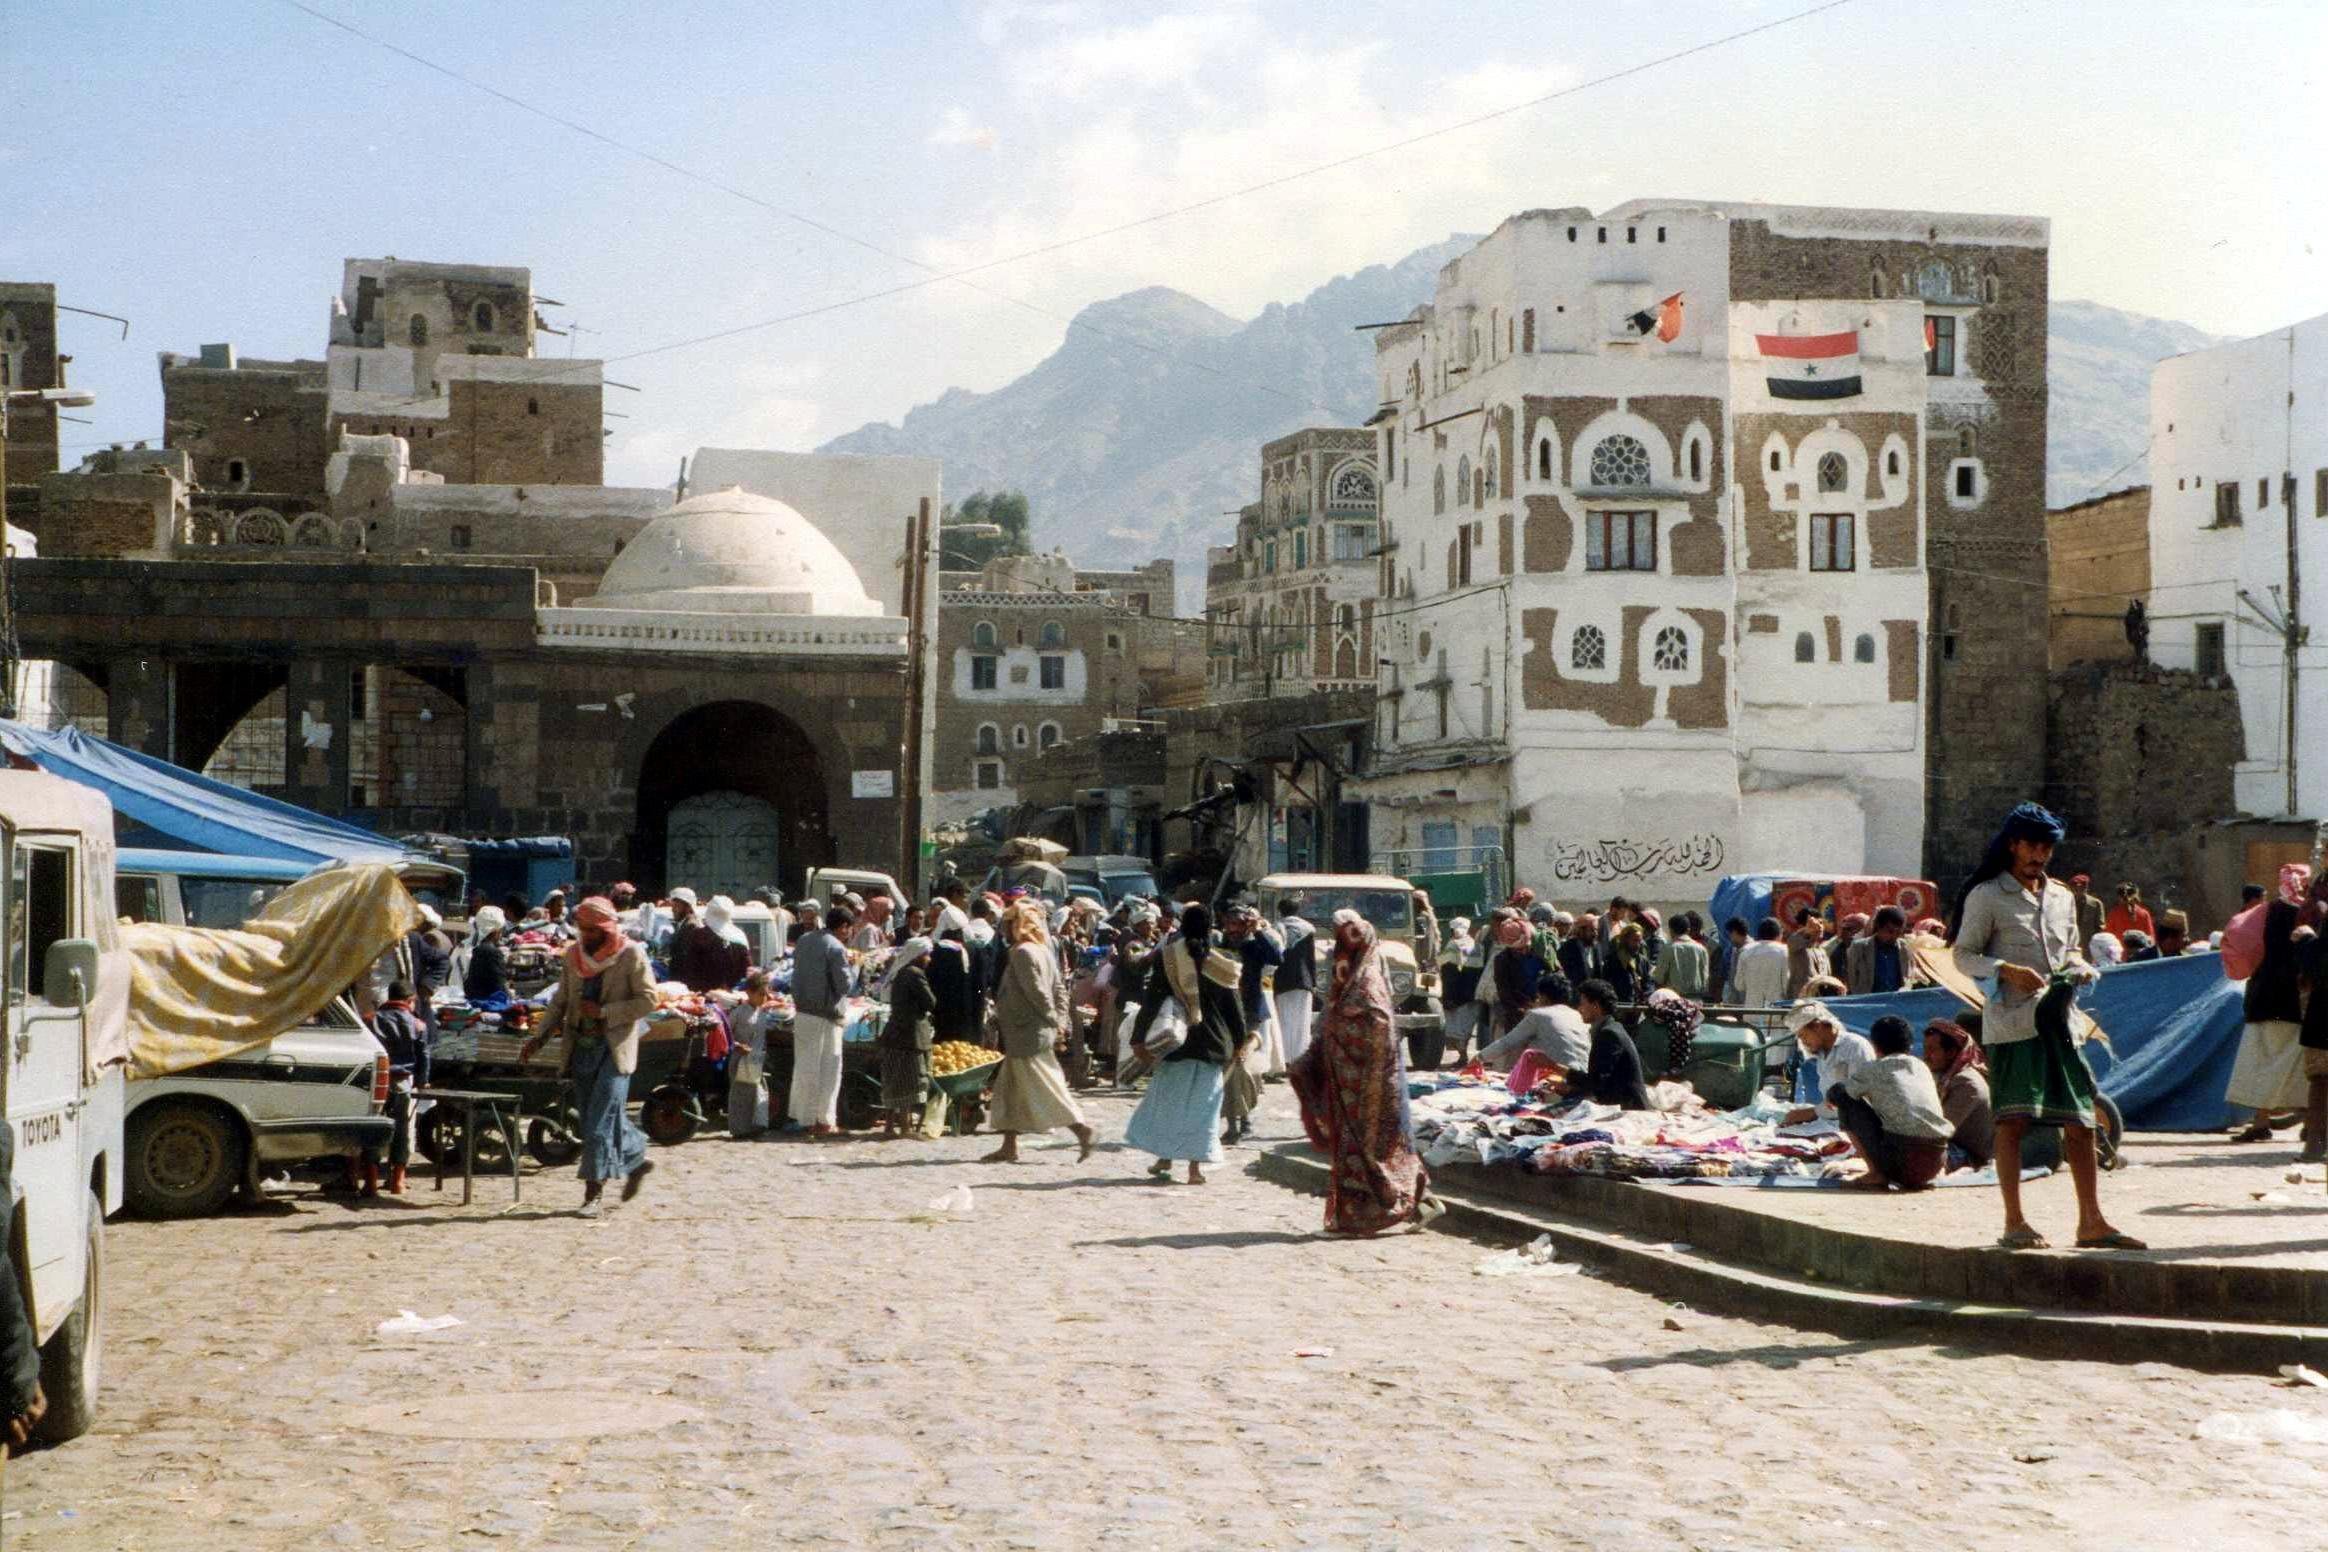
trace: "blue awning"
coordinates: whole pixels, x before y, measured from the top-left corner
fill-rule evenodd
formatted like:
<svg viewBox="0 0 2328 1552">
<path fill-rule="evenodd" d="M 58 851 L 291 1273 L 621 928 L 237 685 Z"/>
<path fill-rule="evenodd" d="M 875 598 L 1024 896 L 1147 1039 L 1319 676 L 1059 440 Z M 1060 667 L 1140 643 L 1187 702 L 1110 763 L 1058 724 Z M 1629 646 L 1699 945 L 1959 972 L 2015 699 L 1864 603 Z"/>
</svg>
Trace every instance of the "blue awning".
<svg viewBox="0 0 2328 1552">
<path fill-rule="evenodd" d="M 189 849 L 315 864 L 338 861 L 400 863 L 409 855 L 404 848 L 362 828 L 229 785 L 72 728 L 47 733 L 17 722 L 0 721 L 0 745 L 47 772 L 99 790 L 110 800 L 119 819 Z"/>
</svg>

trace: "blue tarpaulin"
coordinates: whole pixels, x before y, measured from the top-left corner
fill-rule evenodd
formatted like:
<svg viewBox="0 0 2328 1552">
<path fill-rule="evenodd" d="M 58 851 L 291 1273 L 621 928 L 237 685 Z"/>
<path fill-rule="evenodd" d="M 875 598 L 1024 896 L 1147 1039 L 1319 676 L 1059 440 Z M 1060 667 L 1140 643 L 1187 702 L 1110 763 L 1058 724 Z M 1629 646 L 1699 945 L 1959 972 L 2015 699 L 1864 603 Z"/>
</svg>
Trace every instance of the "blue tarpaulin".
<svg viewBox="0 0 2328 1552">
<path fill-rule="evenodd" d="M 19 723 L 0 721 L 0 745 L 49 773 L 95 788 L 108 798 L 120 819 L 184 848 L 317 864 L 339 861 L 399 863 L 407 857 L 405 849 L 373 833 L 281 801 L 240 789 L 72 728 L 47 733 Z"/>
<path fill-rule="evenodd" d="M 2219 954 L 2207 953 L 2103 969 L 2100 980 L 2080 993 L 2079 1004 L 2107 1034 L 2109 1046 L 2091 1041 L 2083 1048 L 2102 1089 L 2117 1103 L 2130 1130 L 2187 1132 L 2219 1130 L 2235 1118 L 2223 1096 L 2243 1028 L 2242 983 L 2225 980 Z M 1925 988 L 1886 995 L 1831 999 L 1827 1003 L 1852 1030 L 1865 1034 L 1876 1018 L 1896 1012 L 1919 1031 L 1931 1017 L 1954 1017 L 1965 1005 L 1943 988 Z"/>
</svg>

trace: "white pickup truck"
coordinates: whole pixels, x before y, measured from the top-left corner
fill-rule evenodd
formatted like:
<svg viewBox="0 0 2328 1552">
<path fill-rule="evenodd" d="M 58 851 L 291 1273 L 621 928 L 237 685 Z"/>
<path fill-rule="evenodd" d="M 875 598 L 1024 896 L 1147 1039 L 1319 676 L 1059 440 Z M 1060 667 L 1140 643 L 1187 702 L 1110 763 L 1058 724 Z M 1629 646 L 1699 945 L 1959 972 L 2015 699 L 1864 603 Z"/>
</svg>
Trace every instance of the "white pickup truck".
<svg viewBox="0 0 2328 1552">
<path fill-rule="evenodd" d="M 104 1217 L 120 1205 L 129 968 L 113 915 L 113 813 L 104 796 L 89 788 L 38 772 L 0 770 L 0 847 L 6 855 L 0 890 L 7 1051 L 0 1063 L 0 1110 L 15 1133 L 9 1254 L 41 1352 L 42 1384 L 49 1401 L 41 1437 L 58 1443 L 84 1433 L 93 1421 L 101 1367 Z"/>
</svg>

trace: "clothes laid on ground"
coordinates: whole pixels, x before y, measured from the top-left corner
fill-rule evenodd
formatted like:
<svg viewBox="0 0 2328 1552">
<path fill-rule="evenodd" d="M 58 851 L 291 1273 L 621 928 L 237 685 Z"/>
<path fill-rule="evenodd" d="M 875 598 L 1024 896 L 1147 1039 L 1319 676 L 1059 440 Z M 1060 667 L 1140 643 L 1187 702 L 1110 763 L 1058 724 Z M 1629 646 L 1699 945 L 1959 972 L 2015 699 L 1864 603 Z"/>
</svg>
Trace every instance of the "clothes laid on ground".
<svg viewBox="0 0 2328 1552">
<path fill-rule="evenodd" d="M 1830 1122 L 1781 1129 L 1788 1105 L 1765 1097 L 1736 1112 L 1712 1111 L 1683 1084 L 1659 1084 L 1650 1095 L 1659 1108 L 1630 1111 L 1581 1099 L 1513 1098 L 1499 1081 L 1433 1074 L 1409 1078 L 1414 1134 L 1426 1165 L 1434 1169 L 1460 1162 L 1523 1168 L 1536 1173 L 1638 1179 L 1810 1177 L 1844 1169 L 1850 1145 Z"/>
<path fill-rule="evenodd" d="M 1414 1146 L 1402 1044 L 1396 1034 L 1392 998 L 1380 951 L 1371 938 L 1353 964 L 1338 947 L 1327 1003 L 1314 1043 L 1289 1073 L 1309 1139 L 1325 1156 L 1330 1174 L 1324 1226 L 1331 1232 L 1369 1234 L 1414 1220 L 1429 1177 Z"/>
</svg>

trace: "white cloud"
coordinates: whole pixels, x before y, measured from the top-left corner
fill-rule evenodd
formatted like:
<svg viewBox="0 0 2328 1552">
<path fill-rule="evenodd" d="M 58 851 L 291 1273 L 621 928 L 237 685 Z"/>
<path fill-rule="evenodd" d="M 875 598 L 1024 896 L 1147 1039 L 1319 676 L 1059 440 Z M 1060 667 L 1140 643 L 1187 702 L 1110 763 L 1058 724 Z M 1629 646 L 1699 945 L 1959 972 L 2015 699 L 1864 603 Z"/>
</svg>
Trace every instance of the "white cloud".
<svg viewBox="0 0 2328 1552">
<path fill-rule="evenodd" d="M 1002 50 L 1006 73 L 1022 96 L 1036 101 L 1057 99 L 1088 100 L 1103 92 L 1129 89 L 1153 92 L 1192 85 L 1203 70 L 1254 45 L 1262 32 L 1252 7 L 1238 0 L 1172 10 L 1129 25 L 1081 29 L 1072 26 L 1086 14 L 1074 7 L 1003 6 L 1009 19 L 987 22 L 981 32 Z"/>
<path fill-rule="evenodd" d="M 940 147 L 964 147 L 991 152 L 998 145 L 999 137 L 994 127 L 976 122 L 966 109 L 957 105 L 946 108 L 938 125 L 928 137 L 928 144 Z"/>
</svg>

